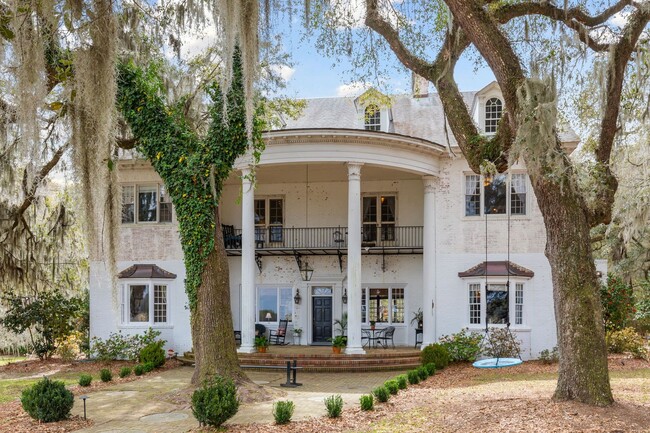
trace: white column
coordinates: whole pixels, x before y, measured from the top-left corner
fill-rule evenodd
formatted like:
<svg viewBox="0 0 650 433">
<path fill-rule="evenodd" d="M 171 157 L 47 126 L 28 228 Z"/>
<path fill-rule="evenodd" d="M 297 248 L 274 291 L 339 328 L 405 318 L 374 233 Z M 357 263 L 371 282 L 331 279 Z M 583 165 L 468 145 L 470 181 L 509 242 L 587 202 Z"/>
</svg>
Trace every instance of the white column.
<svg viewBox="0 0 650 433">
<path fill-rule="evenodd" d="M 423 296 L 422 300 L 423 322 L 422 348 L 435 342 L 437 337 L 436 332 L 436 310 L 438 307 L 436 300 L 436 291 L 435 272 L 436 268 L 435 221 L 435 198 L 436 178 L 432 176 L 423 176 L 424 191 L 423 212 Z"/>
<path fill-rule="evenodd" d="M 348 340 L 345 354 L 365 354 L 361 342 L 361 203 L 360 174 L 362 164 L 350 162 L 348 166 L 348 245 L 347 266 L 348 276 L 347 280 L 348 286 Z"/>
<path fill-rule="evenodd" d="M 255 351 L 254 343 L 255 329 L 255 271 L 256 267 L 255 258 L 255 236 L 254 213 L 254 188 L 249 176 L 251 172 L 250 168 L 241 169 L 242 179 L 242 258 L 241 263 L 242 267 L 241 274 L 241 345 L 237 352 L 244 353 L 251 353 Z"/>
</svg>

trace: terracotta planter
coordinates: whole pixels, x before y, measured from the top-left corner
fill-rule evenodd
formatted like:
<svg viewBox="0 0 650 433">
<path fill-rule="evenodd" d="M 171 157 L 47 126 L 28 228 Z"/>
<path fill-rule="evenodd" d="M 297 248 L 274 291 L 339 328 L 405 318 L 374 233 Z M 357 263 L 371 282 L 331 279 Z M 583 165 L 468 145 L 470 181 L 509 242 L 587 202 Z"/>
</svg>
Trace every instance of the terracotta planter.
<svg viewBox="0 0 650 433">
<path fill-rule="evenodd" d="M 342 348 L 340 347 L 332 346 L 333 353 L 336 354 L 341 354 Z"/>
<path fill-rule="evenodd" d="M 267 351 L 267 347 L 261 346 L 257 348 L 258 353 L 266 353 Z"/>
</svg>

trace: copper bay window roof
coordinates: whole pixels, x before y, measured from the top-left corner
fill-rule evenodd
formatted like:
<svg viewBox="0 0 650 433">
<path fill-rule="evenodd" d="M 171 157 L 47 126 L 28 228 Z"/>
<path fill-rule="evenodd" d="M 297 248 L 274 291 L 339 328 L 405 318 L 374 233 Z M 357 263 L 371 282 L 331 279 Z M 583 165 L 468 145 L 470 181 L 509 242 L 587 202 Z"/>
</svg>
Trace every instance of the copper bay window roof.
<svg viewBox="0 0 650 433">
<path fill-rule="evenodd" d="M 459 272 L 458 276 L 462 278 L 473 277 L 498 276 L 509 276 L 531 278 L 534 276 L 534 272 L 524 267 L 509 261 L 486 261 L 488 262 L 483 262 L 463 272 Z"/>
<path fill-rule="evenodd" d="M 138 279 L 175 279 L 177 276 L 173 273 L 167 271 L 154 264 L 135 264 L 118 273 L 118 278 L 123 279 L 129 278 Z"/>
</svg>

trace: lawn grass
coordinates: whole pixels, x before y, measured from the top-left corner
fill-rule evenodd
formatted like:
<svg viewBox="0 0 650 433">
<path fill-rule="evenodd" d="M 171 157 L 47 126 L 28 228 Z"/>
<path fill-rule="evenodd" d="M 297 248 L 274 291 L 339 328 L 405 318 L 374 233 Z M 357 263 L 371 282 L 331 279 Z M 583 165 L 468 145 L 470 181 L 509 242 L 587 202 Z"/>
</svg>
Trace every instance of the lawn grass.
<svg viewBox="0 0 650 433">
<path fill-rule="evenodd" d="M 5 356 L 0 356 L 0 366 L 3 366 L 10 363 L 15 362 L 22 361 L 26 359 L 25 357 Z"/>
<path fill-rule="evenodd" d="M 22 390 L 32 385 L 40 380 L 40 378 L 32 378 L 28 379 L 6 379 L 0 380 L 0 404 L 15 400 L 20 397 Z M 50 379 L 63 381 L 66 385 L 77 384 L 79 373 L 67 373 L 60 375 L 55 375 L 50 377 Z"/>
<path fill-rule="evenodd" d="M 558 374 L 554 372 L 522 373 L 515 373 L 509 372 L 507 368 L 502 369 L 495 369 L 487 371 L 483 374 L 472 379 L 473 384 L 485 384 L 497 382 L 531 381 L 542 380 L 553 380 L 557 379 Z M 633 378 L 646 379 L 650 379 L 650 368 L 641 368 L 643 369 L 625 370 L 610 370 L 610 379 L 629 379 Z"/>
</svg>

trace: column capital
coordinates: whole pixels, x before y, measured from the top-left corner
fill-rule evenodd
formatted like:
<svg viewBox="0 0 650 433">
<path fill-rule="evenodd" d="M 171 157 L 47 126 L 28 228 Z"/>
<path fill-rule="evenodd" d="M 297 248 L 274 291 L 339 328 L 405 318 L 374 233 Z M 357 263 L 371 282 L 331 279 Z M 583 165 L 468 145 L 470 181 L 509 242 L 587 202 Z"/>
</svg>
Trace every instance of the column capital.
<svg viewBox="0 0 650 433">
<path fill-rule="evenodd" d="M 349 162 L 347 163 L 348 169 L 348 179 L 360 179 L 361 172 L 361 168 L 363 165 L 363 163 L 357 162 Z"/>
<path fill-rule="evenodd" d="M 437 185 L 438 183 L 438 178 L 434 176 L 427 175 L 422 177 L 424 188 L 424 193 L 427 194 L 434 193 Z"/>
</svg>

